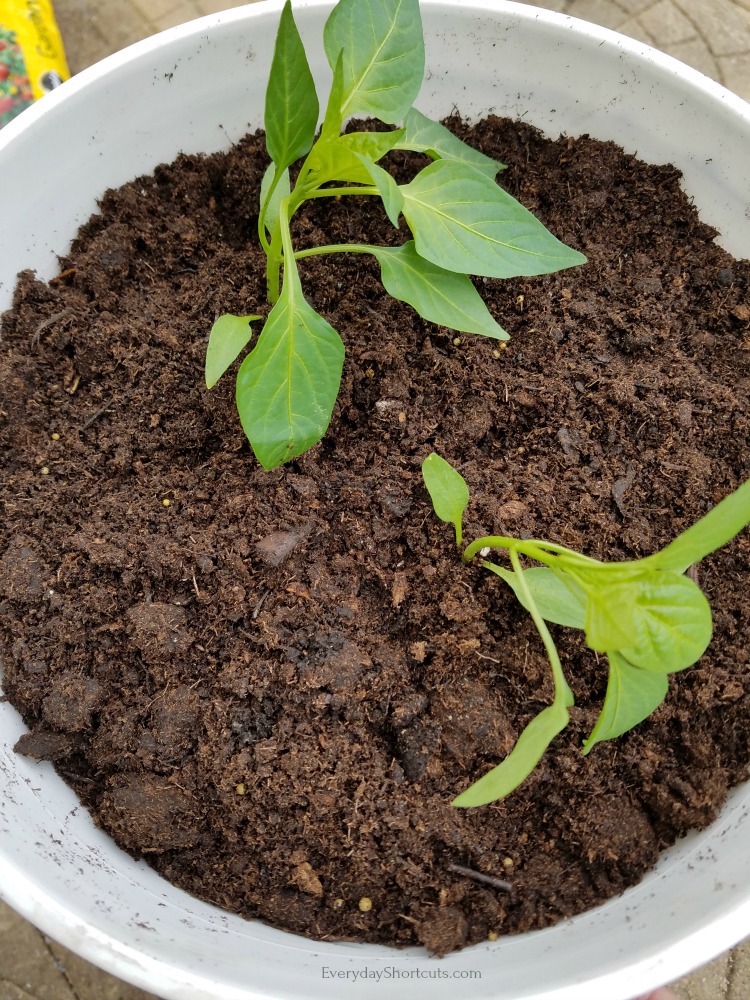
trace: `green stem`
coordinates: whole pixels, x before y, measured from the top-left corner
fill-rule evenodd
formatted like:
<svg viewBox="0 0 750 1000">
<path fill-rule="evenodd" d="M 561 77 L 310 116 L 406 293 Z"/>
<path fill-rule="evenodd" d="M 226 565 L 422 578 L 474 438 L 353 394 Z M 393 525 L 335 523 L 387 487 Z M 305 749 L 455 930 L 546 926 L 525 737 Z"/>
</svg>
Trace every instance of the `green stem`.
<svg viewBox="0 0 750 1000">
<path fill-rule="evenodd" d="M 320 247 L 310 248 L 305 250 L 297 251 L 294 255 L 295 259 L 298 260 L 318 255 L 333 253 L 372 253 L 381 248 L 369 245 L 355 244 L 333 244 Z"/>
<path fill-rule="evenodd" d="M 531 616 L 543 642 L 552 668 L 555 690 L 554 702 L 567 707 L 574 703 L 572 693 L 564 676 L 560 659 L 553 639 L 545 621 L 540 612 L 525 578 L 524 571 L 519 558 L 517 546 L 513 546 L 508 549 L 512 567 L 516 574 L 518 587 L 523 596 Z"/>
<path fill-rule="evenodd" d="M 521 540 L 506 536 L 483 536 L 469 544 L 463 554 L 463 561 L 467 563 L 484 548 L 496 548 L 509 550 L 513 548 L 527 556 L 547 565 L 553 565 L 556 556 L 561 555 L 566 557 L 566 561 L 581 565 L 605 565 L 596 560 L 556 544 L 537 539 Z"/>
<path fill-rule="evenodd" d="M 318 188 L 308 192 L 305 195 L 305 200 L 314 198 L 356 195 L 378 196 L 381 194 L 376 186 L 352 186 L 350 187 Z"/>
<path fill-rule="evenodd" d="M 271 246 L 267 260 L 267 282 L 269 302 L 273 305 L 278 301 L 280 290 L 280 274 L 282 263 L 288 260 L 292 266 L 296 269 L 289 225 L 289 208 L 290 196 L 286 196 L 280 203 L 279 216 L 279 221 L 273 235 Z"/>
</svg>

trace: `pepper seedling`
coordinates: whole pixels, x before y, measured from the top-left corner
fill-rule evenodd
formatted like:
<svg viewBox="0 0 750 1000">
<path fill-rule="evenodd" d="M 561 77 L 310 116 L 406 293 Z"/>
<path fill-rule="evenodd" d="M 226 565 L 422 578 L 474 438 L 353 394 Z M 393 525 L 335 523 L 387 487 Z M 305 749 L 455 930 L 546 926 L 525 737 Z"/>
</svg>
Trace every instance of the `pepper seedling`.
<svg viewBox="0 0 750 1000">
<path fill-rule="evenodd" d="M 598 721 L 582 748 L 587 755 L 598 742 L 619 737 L 645 720 L 663 702 L 668 690 L 668 675 L 694 665 L 707 649 L 712 633 L 712 615 L 706 596 L 685 571 L 725 544 L 750 523 L 750 479 L 662 550 L 637 560 L 604 563 L 549 541 L 490 535 L 478 538 L 465 547 L 461 558 L 465 564 L 480 554 L 482 566 L 505 581 L 531 616 L 543 642 L 552 670 L 554 690 L 553 702 L 527 725 L 509 755 L 454 800 L 455 807 L 482 806 L 507 796 L 526 779 L 554 739 L 569 724 L 569 708 L 575 703 L 547 622 L 582 630 L 589 648 L 607 657 L 609 669 L 606 695 Z M 470 492 L 461 474 L 434 452 L 422 464 L 423 478 L 438 517 L 455 527 L 457 547 L 462 545 L 462 522 Z M 501 566 L 485 558 L 493 549 L 507 552 L 511 568 Z M 524 569 L 521 557 L 543 564 Z"/>
<path fill-rule="evenodd" d="M 425 55 L 419 0 L 339 0 L 324 26 L 324 48 L 334 78 L 318 138 L 319 100 L 304 48 L 288 0 L 280 19 L 265 100 L 266 145 L 271 161 L 261 186 L 257 234 L 267 257 L 267 294 L 271 309 L 254 347 L 242 362 L 237 376 L 236 401 L 242 426 L 260 463 L 269 470 L 305 452 L 322 438 L 330 422 L 342 375 L 344 346 L 338 332 L 310 305 L 303 293 L 297 261 L 314 255 L 347 252 L 373 255 L 379 263 L 384 288 L 392 296 L 411 305 L 423 318 L 451 329 L 505 340 L 509 335 L 495 322 L 468 275 L 498 278 L 544 274 L 584 263 L 586 258 L 551 235 L 535 217 L 495 183 L 501 164 L 471 147 L 413 107 L 424 77 Z M 414 237 L 400 246 L 337 244 L 294 251 L 289 221 L 307 200 L 343 196 L 379 197 L 390 222 L 397 228 L 402 215 Z M 211 388 L 252 340 L 251 322 L 262 317 L 223 315 L 216 321 L 210 334 L 206 359 L 206 384 Z M 431 160 L 408 184 L 400 184 L 377 162 L 391 150 L 410 150 L 425 154 Z M 346 119 L 363 115 L 395 127 L 389 131 L 341 133 Z M 288 169 L 301 159 L 294 186 Z"/>
</svg>

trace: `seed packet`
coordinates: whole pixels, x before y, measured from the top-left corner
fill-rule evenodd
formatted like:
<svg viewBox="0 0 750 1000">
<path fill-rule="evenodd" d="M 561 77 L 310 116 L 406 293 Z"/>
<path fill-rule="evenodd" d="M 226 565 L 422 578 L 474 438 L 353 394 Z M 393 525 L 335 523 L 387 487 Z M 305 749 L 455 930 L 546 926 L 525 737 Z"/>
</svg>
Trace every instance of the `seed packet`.
<svg viewBox="0 0 750 1000">
<path fill-rule="evenodd" d="M 0 128 L 40 98 L 70 77 L 59 30 L 54 15 L 52 4 L 47 0 L 4 0 L 0 6 Z"/>
</svg>

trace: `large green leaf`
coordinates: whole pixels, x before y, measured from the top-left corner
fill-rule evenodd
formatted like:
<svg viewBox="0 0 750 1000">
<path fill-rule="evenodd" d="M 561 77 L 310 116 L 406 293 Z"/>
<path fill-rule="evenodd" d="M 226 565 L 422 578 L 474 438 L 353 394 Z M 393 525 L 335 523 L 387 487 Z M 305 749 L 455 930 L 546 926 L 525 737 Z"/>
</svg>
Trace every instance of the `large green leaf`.
<svg viewBox="0 0 750 1000">
<path fill-rule="evenodd" d="M 255 348 L 243 361 L 237 377 L 237 405 L 243 427 L 258 459 L 265 469 L 271 469 L 303 453 L 320 440 L 328 427 L 340 384 L 344 355 L 344 346 L 337 332 L 304 299 L 296 271 L 291 268 L 285 274 L 281 295 L 268 317 Z"/>
<path fill-rule="evenodd" d="M 462 516 L 469 502 L 469 490 L 464 478 L 449 463 L 433 451 L 422 463 L 422 475 L 436 514 L 442 521 L 454 525 L 457 544 L 461 545 L 462 529 Z"/>
<path fill-rule="evenodd" d="M 565 582 L 548 567 L 532 567 L 524 571 L 524 579 L 540 614 L 547 621 L 564 626 L 583 630 L 585 625 L 584 619 L 585 595 L 573 581 Z M 499 576 L 510 586 L 519 602 L 526 610 L 530 610 L 525 595 L 515 572 L 485 561 L 484 566 Z"/>
<path fill-rule="evenodd" d="M 657 570 L 639 577 L 635 585 L 635 629 L 629 643 L 620 645 L 617 650 L 632 664 L 645 670 L 664 672 L 678 671 L 690 666 L 700 658 L 711 640 L 712 628 L 711 609 L 705 596 L 697 585 L 689 578 L 676 572 Z"/>
<path fill-rule="evenodd" d="M 584 625 L 587 645 L 595 651 L 606 652 L 631 644 L 635 633 L 635 610 L 637 590 L 632 579 L 621 582 L 607 583 L 606 575 L 602 574 L 599 589 L 587 589 Z"/>
<path fill-rule="evenodd" d="M 567 708 L 559 703 L 554 703 L 545 709 L 531 721 L 523 731 L 509 756 L 453 800 L 453 805 L 459 807 L 474 807 L 488 804 L 504 797 L 517 788 L 528 776 L 537 764 L 552 741 L 570 721 Z"/>
<path fill-rule="evenodd" d="M 408 184 L 401 188 L 404 198 L 404 214 L 415 238 L 417 252 L 423 257 L 448 270 L 499 278 L 546 273 L 584 263 L 586 257 L 566 246 L 549 233 L 537 219 L 486 175 L 465 163 L 449 160 L 437 160 L 426 167 Z"/>
<path fill-rule="evenodd" d="M 265 100 L 265 125 L 267 150 L 280 171 L 307 153 L 312 146 L 318 121 L 319 105 L 314 83 L 302 42 L 293 18 L 291 2 L 286 0 L 280 20 Z"/>
<path fill-rule="evenodd" d="M 470 279 L 466 275 L 446 270 L 418 256 L 413 240 L 397 248 L 373 248 L 373 252 L 380 265 L 383 284 L 390 295 L 409 304 L 424 318 L 431 322 L 463 332 L 487 336 L 500 340 L 508 340 L 507 332 L 496 323 Z"/>
<path fill-rule="evenodd" d="M 668 690 L 668 678 L 666 674 L 652 672 L 633 666 L 617 653 L 609 653 L 609 675 L 606 695 L 600 716 L 590 736 L 583 744 L 583 753 L 587 755 L 597 743 L 620 736 L 642 722 L 663 702 Z"/>
<path fill-rule="evenodd" d="M 434 159 L 445 159 L 468 163 L 493 180 L 500 169 L 504 169 L 504 165 L 466 144 L 441 124 L 431 119 L 412 107 L 404 117 L 404 129 L 405 133 L 398 143 L 398 148 L 425 153 Z"/>
<path fill-rule="evenodd" d="M 647 558 L 644 562 L 654 567 L 682 572 L 728 542 L 750 523 L 750 480 L 747 480 L 702 518 L 680 535 L 661 551 Z"/>
<path fill-rule="evenodd" d="M 373 116 L 389 124 L 395 123 L 403 118 L 419 92 L 424 74 L 424 44 L 418 0 L 339 0 L 329 17 L 324 30 L 325 51 L 331 68 L 335 68 L 339 55 L 343 52 L 343 73 L 341 107 L 344 117 L 358 114 Z"/>
<path fill-rule="evenodd" d="M 262 318 L 256 315 L 240 316 L 226 314 L 217 318 L 210 332 L 205 361 L 205 379 L 207 388 L 212 388 L 236 359 L 252 338 L 251 322 Z"/>
</svg>

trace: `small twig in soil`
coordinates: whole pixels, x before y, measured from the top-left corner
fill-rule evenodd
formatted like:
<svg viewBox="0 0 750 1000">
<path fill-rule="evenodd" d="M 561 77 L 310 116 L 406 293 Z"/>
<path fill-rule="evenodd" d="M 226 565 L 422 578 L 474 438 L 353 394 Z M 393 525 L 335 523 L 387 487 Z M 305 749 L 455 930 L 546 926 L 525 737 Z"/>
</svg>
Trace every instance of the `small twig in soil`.
<svg viewBox="0 0 750 1000">
<path fill-rule="evenodd" d="M 109 409 L 113 402 L 112 398 L 96 411 L 81 425 L 80 430 L 82 431 L 88 428 L 92 424 Z"/>
<path fill-rule="evenodd" d="M 512 884 L 505 880 L 484 874 L 463 866 L 454 864 L 448 864 L 448 870 L 477 882 L 491 886 L 500 890 L 510 892 L 513 888 Z"/>
<path fill-rule="evenodd" d="M 39 324 L 30 339 L 30 344 L 34 349 L 38 346 L 43 332 L 55 324 L 57 321 L 66 317 L 72 313 L 71 308 L 65 308 L 46 319 Z"/>
<path fill-rule="evenodd" d="M 261 597 L 256 606 L 251 616 L 252 620 L 256 620 L 267 598 L 271 592 L 270 590 L 266 590 Z"/>
</svg>

